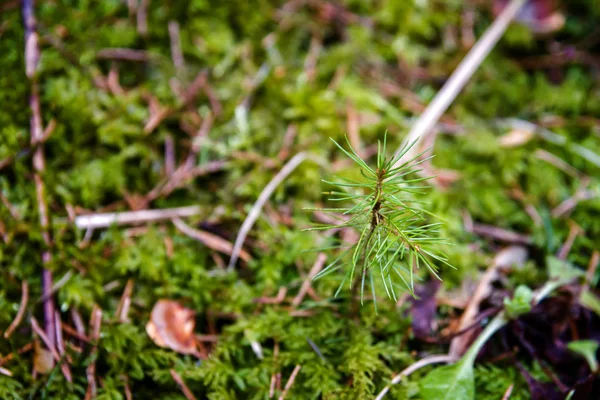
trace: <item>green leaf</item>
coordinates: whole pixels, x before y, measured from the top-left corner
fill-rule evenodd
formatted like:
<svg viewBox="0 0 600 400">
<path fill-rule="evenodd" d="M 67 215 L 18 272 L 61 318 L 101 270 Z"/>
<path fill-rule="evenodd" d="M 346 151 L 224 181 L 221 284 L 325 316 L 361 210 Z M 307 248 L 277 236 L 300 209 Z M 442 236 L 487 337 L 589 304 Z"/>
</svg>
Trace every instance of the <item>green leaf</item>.
<svg viewBox="0 0 600 400">
<path fill-rule="evenodd" d="M 533 298 L 533 294 L 532 290 L 528 287 L 524 285 L 520 285 L 516 290 L 512 299 L 504 298 L 504 302 L 505 310 L 507 315 L 510 319 L 514 319 L 524 314 L 529 312 L 531 309 L 531 303 Z"/>
<path fill-rule="evenodd" d="M 467 400 L 474 399 L 474 381 L 473 366 L 469 359 L 464 359 L 455 364 L 437 368 L 430 372 L 420 383 L 421 388 L 420 394 L 423 399 L 450 400 Z"/>
<path fill-rule="evenodd" d="M 600 316 L 600 298 L 593 293 L 586 289 L 580 296 L 580 304 L 585 307 L 591 310 Z"/>
<path fill-rule="evenodd" d="M 580 277 L 584 275 L 584 271 L 578 269 L 574 266 L 566 261 L 557 258 L 552 256 L 547 256 L 546 261 L 548 274 L 550 279 L 575 279 Z"/>
<path fill-rule="evenodd" d="M 568 343 L 567 347 L 572 351 L 580 355 L 585 358 L 589 365 L 591 371 L 596 371 L 598 368 L 598 362 L 596 356 L 597 351 L 600 346 L 598 342 L 591 340 L 579 340 Z"/>
</svg>

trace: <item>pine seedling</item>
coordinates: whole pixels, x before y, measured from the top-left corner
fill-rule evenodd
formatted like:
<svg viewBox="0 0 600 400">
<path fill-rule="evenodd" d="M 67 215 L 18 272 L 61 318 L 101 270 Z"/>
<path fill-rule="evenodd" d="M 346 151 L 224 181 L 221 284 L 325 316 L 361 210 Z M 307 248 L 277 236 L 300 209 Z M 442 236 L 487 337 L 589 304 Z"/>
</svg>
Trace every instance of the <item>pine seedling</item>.
<svg viewBox="0 0 600 400">
<path fill-rule="evenodd" d="M 386 157 L 386 137 L 379 143 L 375 169 L 368 165 L 354 150 L 347 139 L 349 151 L 332 139 L 336 146 L 359 166 L 362 177 L 360 181 L 342 178 L 332 181 L 322 180 L 337 189 L 325 193 L 332 196 L 328 199 L 348 206 L 336 208 L 324 208 L 318 210 L 334 214 L 339 224 L 318 225 L 310 230 L 324 230 L 346 228 L 356 230 L 358 239 L 353 243 L 341 243 L 332 247 L 337 257 L 314 278 L 318 279 L 339 270 L 345 271 L 344 278 L 335 294 L 336 297 L 347 283 L 350 288 L 360 283 L 361 301 L 363 305 L 365 286 L 368 281 L 376 305 L 376 281 L 380 281 L 388 297 L 397 302 L 397 290 L 407 290 L 414 296 L 415 273 L 422 267 L 426 267 L 435 278 L 439 279 L 437 263 L 449 265 L 446 257 L 437 250 L 440 245 L 449 243 L 439 236 L 440 222 L 430 222 L 436 217 L 422 208 L 423 204 L 415 199 L 414 195 L 422 192 L 429 177 L 418 177 L 415 173 L 419 171 L 418 165 L 429 159 L 418 160 L 422 154 L 396 167 L 396 162 L 409 151 L 413 144 L 405 146 L 399 153 L 390 158 Z"/>
</svg>

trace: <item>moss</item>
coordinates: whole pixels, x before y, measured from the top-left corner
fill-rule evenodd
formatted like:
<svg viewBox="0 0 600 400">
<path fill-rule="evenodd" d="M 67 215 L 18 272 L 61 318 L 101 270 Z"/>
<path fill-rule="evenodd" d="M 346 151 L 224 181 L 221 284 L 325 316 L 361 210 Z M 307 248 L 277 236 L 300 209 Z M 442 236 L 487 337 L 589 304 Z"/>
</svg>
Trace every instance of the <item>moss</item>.
<svg viewBox="0 0 600 400">
<path fill-rule="evenodd" d="M 283 1 L 211 2 L 200 0 L 149 3 L 147 36 L 140 35 L 124 1 L 39 2 L 36 12 L 42 53 L 39 76 L 44 127 L 54 120 L 57 126 L 44 144 L 46 163 L 43 175 L 52 222 L 54 282 L 65 279 L 55 294 L 62 319 L 71 325 L 70 309 L 78 309 L 87 323 L 93 304 L 100 305 L 104 316 L 96 360 L 100 399 L 123 399 L 126 385 L 140 398 L 183 399 L 169 371 L 176 369 L 199 399 L 267 398 L 272 373 L 281 372 L 283 386 L 296 365 L 303 365 L 287 398 L 359 399 L 372 397 L 388 383 L 392 373 L 404 369 L 423 354 L 444 352 L 445 346 L 413 341 L 405 309 L 380 299 L 378 314 L 369 306 L 354 312 L 349 294 L 333 299 L 341 275 L 312 283 L 318 298 L 306 298 L 297 310 L 308 316 L 292 316 L 290 304 L 258 304 L 256 298 L 275 296 L 280 287 L 288 288 L 288 299 L 295 295 L 316 258 L 310 250 L 323 245 L 324 237 L 301 231 L 314 221 L 305 209 L 325 202 L 323 177 L 332 175 L 332 164 L 340 160 L 328 137 L 340 140 L 348 130 L 348 111 L 352 106 L 364 124 L 359 132 L 364 146 L 376 143 L 387 129 L 389 146 L 398 146 L 413 120 L 418 103 L 428 103 L 465 52 L 458 46 L 443 46 L 449 27 L 460 32 L 462 2 L 340 1 L 346 9 L 306 6 L 289 13 Z M 512 28 L 446 114 L 466 129 L 464 135 L 440 135 L 436 140 L 434 166 L 457 170 L 462 177 L 447 188 L 430 191 L 422 197 L 446 222 L 443 233 L 456 245 L 442 248 L 457 269 L 443 272 L 445 289 L 455 288 L 487 266 L 499 244 L 464 232 L 462 214 L 467 210 L 474 220 L 532 235 L 534 254 L 555 253 L 568 235 L 570 218 L 586 232 L 577 239 L 567 259 L 585 268 L 600 236 L 599 199 L 582 201 L 567 218 L 553 218 L 550 211 L 572 195 L 583 182 L 535 156 L 538 148 L 554 154 L 590 178 L 589 189 L 599 191 L 599 168 L 572 151 L 575 143 L 599 154 L 600 145 L 594 121 L 600 113 L 599 88 L 594 69 L 582 63 L 558 67 L 559 78 L 545 70 L 525 70 L 518 61 L 523 55 L 546 55 L 549 39 L 534 39 L 521 27 Z M 4 331 L 17 314 L 23 279 L 29 283 L 30 301 L 22 325 L 10 339 L 0 341 L 0 355 L 6 356 L 32 341 L 29 316 L 42 320 L 40 273 L 42 244 L 29 141 L 29 83 L 24 74 L 22 19 L 18 8 L 0 11 L 0 162 L 10 159 L 0 173 L 0 329 Z M 288 124 L 297 127 L 290 152 L 309 151 L 313 160 L 300 166 L 276 191 L 268 205 L 292 220 L 263 213 L 246 242 L 254 260 L 230 273 L 219 271 L 219 255 L 165 223 L 151 224 L 140 231 L 117 227 L 93 231 L 90 242 L 68 221 L 69 211 L 129 210 L 127 199 L 143 196 L 165 178 L 165 140 L 172 137 L 177 164 L 185 161 L 201 119 L 212 109 L 213 94 L 222 108 L 200 150 L 198 166 L 217 159 L 228 161 L 224 171 L 190 180 L 185 186 L 143 205 L 154 208 L 200 204 L 204 213 L 190 222 L 232 241 L 251 205 L 286 159 L 278 159 Z M 220 335 L 208 360 L 201 361 L 156 347 L 143 331 L 154 301 L 168 296 L 197 311 L 197 331 Z M 14 377 L 0 376 L 0 398 L 83 398 L 87 387 L 86 368 L 92 360 L 89 346 L 79 343 L 81 353 L 70 347 L 74 383 L 68 385 L 60 370 L 32 379 L 32 353 L 25 353 L 4 364 Z M 550 115 L 565 122 L 551 129 L 567 141 L 565 147 L 536 138 L 519 148 L 500 148 L 498 137 L 506 132 L 492 121 L 498 117 L 520 118 L 539 123 Z M 525 386 L 513 369 L 478 367 L 475 374 L 480 398 L 498 398 L 514 378 L 513 398 L 526 398 Z M 576 44 L 591 34 L 598 21 L 598 7 L 590 0 L 577 2 L 587 11 L 569 10 L 566 28 L 557 39 Z M 146 51 L 151 59 L 143 63 L 97 58 L 98 51 L 116 46 Z M 173 90 L 174 82 L 185 88 L 204 70 L 213 92 L 202 91 L 186 106 Z M 168 21 L 178 21 L 186 67 L 179 71 L 172 65 Z M 543 261 L 529 261 L 528 270 L 512 276 L 510 286 L 541 284 Z M 129 323 L 120 323 L 114 316 L 127 279 L 135 281 Z M 150 114 L 149 96 L 174 111 L 151 133 L 143 131 Z M 418 398 L 417 375 L 390 392 L 397 398 Z M 112 68 L 118 71 L 124 94 L 115 94 L 98 83 Z M 322 41 L 313 76 L 305 70 L 313 37 Z M 487 11 L 477 9 L 474 31 L 479 35 L 491 21 Z M 381 88 L 386 81 L 414 94 L 391 96 Z M 533 204 L 545 222 L 536 227 L 524 207 Z M 265 358 L 258 358 L 249 343 L 261 344 Z M 439 318 L 446 321 L 454 311 L 441 307 Z M 238 111 L 245 98 L 249 107 L 247 115 Z M 274 168 L 254 159 L 274 159 Z M 524 192 L 525 200 L 514 197 L 516 191 Z M 358 174 L 358 170 L 346 169 L 341 174 Z M 263 81 L 255 78 L 266 71 Z"/>
</svg>

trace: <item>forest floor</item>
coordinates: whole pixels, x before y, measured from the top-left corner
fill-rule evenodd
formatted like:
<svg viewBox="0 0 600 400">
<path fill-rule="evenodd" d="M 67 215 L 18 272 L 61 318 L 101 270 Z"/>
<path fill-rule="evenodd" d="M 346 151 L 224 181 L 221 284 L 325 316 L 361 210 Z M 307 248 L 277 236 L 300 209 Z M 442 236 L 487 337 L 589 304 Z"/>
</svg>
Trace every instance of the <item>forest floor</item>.
<svg viewBox="0 0 600 400">
<path fill-rule="evenodd" d="M 600 337 L 600 57 L 600 8 L 596 0 L 563 1 L 563 25 L 544 35 L 534 34 L 530 25 L 513 24 L 421 145 L 433 155 L 414 176 L 432 176 L 427 191 L 409 195 L 442 222 L 435 251 L 445 254 L 451 267 L 435 262 L 441 282 L 425 268 L 413 269 L 415 297 L 394 284 L 392 297 L 379 281 L 367 282 L 363 295 L 343 281 L 348 264 L 319 279 L 311 279 L 337 258 L 336 240 L 359 241 L 352 227 L 313 231 L 308 228 L 337 221 L 315 209 L 340 206 L 328 199 L 335 176 L 362 180 L 361 171 L 329 138 L 348 148 L 344 136 L 369 165 L 376 165 L 377 144 L 387 134 L 388 157 L 400 147 L 409 129 L 494 18 L 489 1 L 218 1 L 53 1 L 9 0 L 0 5 L 0 399 L 382 399 L 600 399 L 596 354 Z"/>
</svg>

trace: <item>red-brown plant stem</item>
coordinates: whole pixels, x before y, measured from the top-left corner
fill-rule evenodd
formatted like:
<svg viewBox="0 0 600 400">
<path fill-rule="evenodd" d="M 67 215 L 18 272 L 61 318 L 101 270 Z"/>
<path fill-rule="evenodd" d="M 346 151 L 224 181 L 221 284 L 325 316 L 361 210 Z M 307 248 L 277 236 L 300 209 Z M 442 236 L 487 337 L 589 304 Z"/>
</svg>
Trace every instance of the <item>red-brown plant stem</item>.
<svg viewBox="0 0 600 400">
<path fill-rule="evenodd" d="M 31 115 L 30 125 L 31 135 L 30 141 L 35 150 L 33 157 L 34 176 L 41 230 L 45 248 L 42 253 L 42 263 L 44 267 L 52 260 L 50 251 L 51 243 L 49 228 L 49 218 L 47 205 L 45 199 L 45 187 L 42 177 L 45 166 L 45 159 L 42 144 L 44 137 L 39 96 L 39 89 L 36 73 L 40 56 L 38 41 L 38 35 L 36 31 L 35 7 L 34 0 L 23 0 L 22 10 L 25 30 L 25 65 L 26 73 L 31 85 L 30 103 Z M 45 267 L 42 273 L 42 290 L 44 297 L 44 312 L 45 332 L 50 342 L 55 345 L 55 338 L 54 304 L 52 297 L 48 295 L 51 291 L 52 283 L 52 273 Z"/>
</svg>

